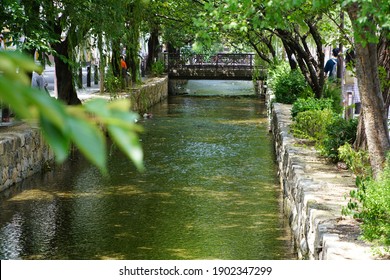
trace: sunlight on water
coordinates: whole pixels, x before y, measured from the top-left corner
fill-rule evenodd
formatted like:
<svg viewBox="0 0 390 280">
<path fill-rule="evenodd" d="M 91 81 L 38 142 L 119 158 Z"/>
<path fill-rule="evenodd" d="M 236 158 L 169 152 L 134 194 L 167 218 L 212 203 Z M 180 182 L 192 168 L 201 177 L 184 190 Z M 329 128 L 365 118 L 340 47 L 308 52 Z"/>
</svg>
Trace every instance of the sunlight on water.
<svg viewBox="0 0 390 280">
<path fill-rule="evenodd" d="M 281 191 L 278 183 L 271 139 L 264 104 L 256 97 L 220 97 L 237 91 L 242 96 L 254 92 L 249 82 L 193 81 L 187 85 L 198 95 L 203 92 L 213 96 L 184 96 L 172 97 L 151 109 L 153 119 L 140 120 L 146 131 L 140 136 L 145 156 L 146 171 L 140 174 L 115 146 L 110 146 L 109 177 L 104 177 L 85 160 L 77 156 L 67 164 L 51 172 L 27 180 L 13 192 L 8 192 L 1 198 L 0 239 L 0 259 L 292 259 L 296 258 L 289 229 L 281 209 Z"/>
</svg>

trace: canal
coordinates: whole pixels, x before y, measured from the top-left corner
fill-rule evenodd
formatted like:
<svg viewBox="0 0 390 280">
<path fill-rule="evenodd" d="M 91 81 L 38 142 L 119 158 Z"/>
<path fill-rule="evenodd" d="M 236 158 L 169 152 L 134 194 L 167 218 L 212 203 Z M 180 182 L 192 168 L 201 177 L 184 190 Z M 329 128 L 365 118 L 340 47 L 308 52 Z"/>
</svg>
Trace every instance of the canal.
<svg viewBox="0 0 390 280">
<path fill-rule="evenodd" d="M 266 108 L 263 101 L 254 96 L 251 82 L 215 81 L 192 81 L 187 86 L 188 95 L 173 96 L 150 109 L 154 117 L 139 120 L 145 130 L 141 137 L 145 158 L 146 171 L 140 174 L 134 167 L 114 146 L 110 145 L 109 176 L 105 177 L 76 153 L 69 162 L 48 172 L 32 177 L 16 187 L 3 193 L 0 202 L 0 259 L 127 259 L 150 260 L 201 259 L 235 259 L 240 260 L 263 259 L 275 260 L 296 258 L 288 222 L 282 212 L 282 196 L 278 181 L 271 136 L 268 131 Z"/>
</svg>

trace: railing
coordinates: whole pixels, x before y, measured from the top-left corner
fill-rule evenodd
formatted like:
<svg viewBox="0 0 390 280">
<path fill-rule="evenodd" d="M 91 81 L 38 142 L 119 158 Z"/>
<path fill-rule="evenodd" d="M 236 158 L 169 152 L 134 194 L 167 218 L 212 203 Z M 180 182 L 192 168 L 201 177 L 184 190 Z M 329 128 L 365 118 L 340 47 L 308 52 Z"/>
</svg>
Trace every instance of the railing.
<svg viewBox="0 0 390 280">
<path fill-rule="evenodd" d="M 255 66 L 255 55 L 244 53 L 233 54 L 219 53 L 215 55 L 191 54 L 185 54 L 165 54 L 165 62 L 166 70 L 171 78 L 201 78 L 205 79 L 210 78 L 215 79 L 219 78 L 226 79 L 252 79 L 254 69 L 259 69 L 263 76 L 264 71 Z"/>
<path fill-rule="evenodd" d="M 168 54 L 166 60 L 168 69 L 173 68 L 180 68 L 184 66 L 201 67 L 230 67 L 234 68 L 245 67 L 254 67 L 254 54 L 228 54 L 220 53 L 215 55 L 191 54 L 192 55 L 184 54 Z"/>
</svg>

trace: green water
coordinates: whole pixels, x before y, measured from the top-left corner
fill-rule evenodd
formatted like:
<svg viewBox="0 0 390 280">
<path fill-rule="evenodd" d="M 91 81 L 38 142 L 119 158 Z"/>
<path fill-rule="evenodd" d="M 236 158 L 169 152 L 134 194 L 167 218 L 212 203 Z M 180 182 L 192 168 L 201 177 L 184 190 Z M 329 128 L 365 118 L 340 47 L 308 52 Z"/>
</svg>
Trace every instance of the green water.
<svg viewBox="0 0 390 280">
<path fill-rule="evenodd" d="M 151 109 L 154 118 L 139 120 L 146 130 L 141 136 L 145 157 L 146 172 L 139 174 L 131 163 L 114 148 L 110 146 L 109 177 L 102 177 L 96 169 L 76 155 L 72 161 L 56 170 L 27 180 L 14 191 L 5 192 L 1 198 L 0 239 L 0 259 L 7 259 L 170 259 L 296 259 L 289 229 L 281 209 L 281 191 L 277 181 L 273 150 L 263 102 L 256 98 L 208 96 L 180 96 L 172 97 Z M 193 85 L 200 88 L 206 81 Z"/>
</svg>

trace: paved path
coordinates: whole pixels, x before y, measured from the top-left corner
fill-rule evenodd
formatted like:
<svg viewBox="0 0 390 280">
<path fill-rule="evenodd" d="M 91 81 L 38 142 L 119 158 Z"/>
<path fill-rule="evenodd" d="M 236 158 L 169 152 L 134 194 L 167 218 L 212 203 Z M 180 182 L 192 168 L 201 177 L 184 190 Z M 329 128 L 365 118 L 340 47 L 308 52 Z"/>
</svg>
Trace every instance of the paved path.
<svg viewBox="0 0 390 280">
<path fill-rule="evenodd" d="M 85 100 L 90 98 L 97 94 L 99 94 L 100 88 L 100 87 L 99 83 L 95 84 L 93 80 L 93 74 L 92 72 L 91 83 L 91 87 L 87 87 L 87 70 L 85 67 L 82 69 L 82 73 L 83 87 L 80 89 L 76 88 L 78 96 L 80 100 Z M 49 91 L 51 96 L 56 97 L 57 97 L 55 92 L 54 89 L 54 78 L 55 70 L 54 66 L 46 66 L 43 74 L 45 79 L 48 84 L 48 89 Z"/>
</svg>

